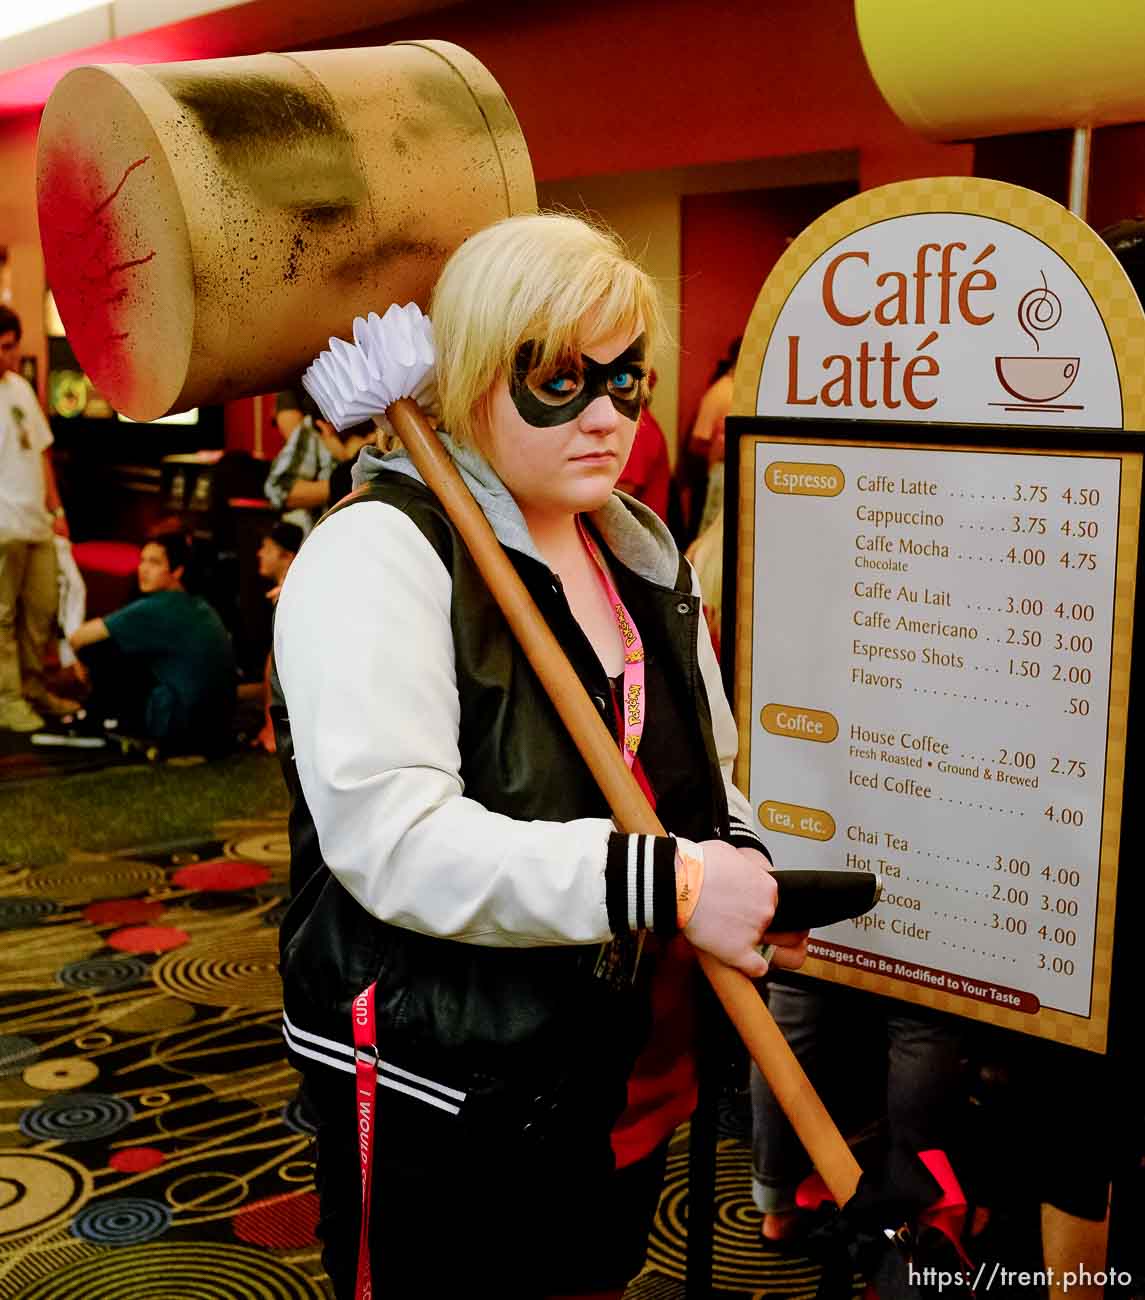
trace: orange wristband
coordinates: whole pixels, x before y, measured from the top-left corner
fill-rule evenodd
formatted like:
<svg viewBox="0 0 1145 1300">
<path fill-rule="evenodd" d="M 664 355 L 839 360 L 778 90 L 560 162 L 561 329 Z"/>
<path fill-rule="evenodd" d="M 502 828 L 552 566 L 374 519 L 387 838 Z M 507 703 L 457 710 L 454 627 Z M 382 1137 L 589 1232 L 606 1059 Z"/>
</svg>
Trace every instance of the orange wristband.
<svg viewBox="0 0 1145 1300">
<path fill-rule="evenodd" d="M 703 884 L 704 868 L 703 850 L 700 846 L 688 841 L 677 839 L 676 869 L 677 923 L 679 930 L 683 930 L 689 922 L 695 910 Z"/>
</svg>

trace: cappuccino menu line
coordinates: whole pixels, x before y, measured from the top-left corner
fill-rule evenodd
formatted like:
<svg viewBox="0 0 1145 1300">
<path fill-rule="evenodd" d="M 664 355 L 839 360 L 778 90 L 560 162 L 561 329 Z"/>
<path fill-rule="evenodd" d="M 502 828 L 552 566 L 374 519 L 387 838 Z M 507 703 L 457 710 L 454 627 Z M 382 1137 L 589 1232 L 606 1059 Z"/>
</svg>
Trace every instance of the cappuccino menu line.
<svg viewBox="0 0 1145 1300">
<path fill-rule="evenodd" d="M 1041 1005 L 1086 1017 L 1090 1012 L 1105 770 L 1121 466 L 1117 459 L 767 442 L 755 445 L 755 530 L 750 793 L 765 838 L 783 866 L 844 865 L 883 873 L 884 897 L 872 914 L 816 932 L 819 956 L 1032 1013 Z"/>
</svg>

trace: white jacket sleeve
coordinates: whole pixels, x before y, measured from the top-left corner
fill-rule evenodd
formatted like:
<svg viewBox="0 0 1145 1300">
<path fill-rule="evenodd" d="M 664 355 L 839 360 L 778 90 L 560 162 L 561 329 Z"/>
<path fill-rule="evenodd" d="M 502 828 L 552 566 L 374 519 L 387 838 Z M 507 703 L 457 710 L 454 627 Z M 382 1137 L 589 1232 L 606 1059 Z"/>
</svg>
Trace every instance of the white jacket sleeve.
<svg viewBox="0 0 1145 1300">
<path fill-rule="evenodd" d="M 699 621 L 698 661 L 708 700 L 717 754 L 724 780 L 730 820 L 730 841 L 738 847 L 749 847 L 758 849 L 770 858 L 770 854 L 755 829 L 755 821 L 749 800 L 733 782 L 733 768 L 738 749 L 738 733 L 733 714 L 725 693 L 719 665 L 705 619 L 701 617 Z M 692 569 L 692 593 L 702 599 L 698 577 Z"/>
<path fill-rule="evenodd" d="M 674 843 L 666 837 L 621 836 L 605 818 L 523 822 L 492 812 L 464 795 L 458 738 L 460 713 L 451 629 L 451 579 L 441 560 L 416 525 L 399 510 L 382 502 L 362 502 L 331 516 L 308 538 L 285 579 L 275 618 L 275 660 L 290 719 L 298 775 L 328 867 L 364 908 L 385 921 L 427 934 L 495 946 L 593 943 L 629 928 L 652 928 L 654 918 L 674 914 Z M 647 897 L 633 896 L 638 881 Z"/>
</svg>

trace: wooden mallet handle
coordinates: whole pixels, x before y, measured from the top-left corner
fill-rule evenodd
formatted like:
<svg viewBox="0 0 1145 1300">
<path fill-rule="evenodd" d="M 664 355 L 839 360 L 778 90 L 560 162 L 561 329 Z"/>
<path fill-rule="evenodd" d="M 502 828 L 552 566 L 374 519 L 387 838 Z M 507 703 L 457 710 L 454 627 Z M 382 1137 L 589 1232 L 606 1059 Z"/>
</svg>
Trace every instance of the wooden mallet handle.
<svg viewBox="0 0 1145 1300">
<path fill-rule="evenodd" d="M 626 833 L 666 834 L 568 660 L 424 414 L 413 399 L 403 398 L 390 405 L 386 414 L 427 485 L 435 493 L 464 540 L 478 568 L 608 802 L 617 826 Z M 748 977 L 703 951 L 697 953 L 702 969 L 836 1202 L 842 1205 L 852 1196 L 862 1170 Z"/>
</svg>

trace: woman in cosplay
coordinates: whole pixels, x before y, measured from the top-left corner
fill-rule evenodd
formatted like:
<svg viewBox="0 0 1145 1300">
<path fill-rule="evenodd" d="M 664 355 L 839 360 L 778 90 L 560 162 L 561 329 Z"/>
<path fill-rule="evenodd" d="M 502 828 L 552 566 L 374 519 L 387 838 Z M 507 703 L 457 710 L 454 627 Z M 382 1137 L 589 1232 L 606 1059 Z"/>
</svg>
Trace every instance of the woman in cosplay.
<svg viewBox="0 0 1145 1300">
<path fill-rule="evenodd" d="M 777 891 L 745 800 L 730 782 L 736 739 L 691 570 L 652 511 L 613 492 L 632 443 L 659 321 L 654 287 L 611 236 L 567 215 L 512 217 L 468 239 L 446 264 L 431 304 L 444 444 L 672 835 L 623 835 L 442 507 L 403 453 L 363 452 L 355 494 L 326 516 L 295 560 L 276 609 L 279 750 L 292 792 L 292 903 L 281 932 L 286 1040 L 316 1126 L 324 1260 L 339 1297 L 451 1295 L 487 1289 L 498 1296 L 617 1295 L 641 1267 L 671 1131 L 694 1104 L 690 1051 L 690 947 L 703 949 L 756 978 L 768 969 L 761 951 Z M 804 936 L 771 936 L 775 966 L 800 965 Z"/>
</svg>

